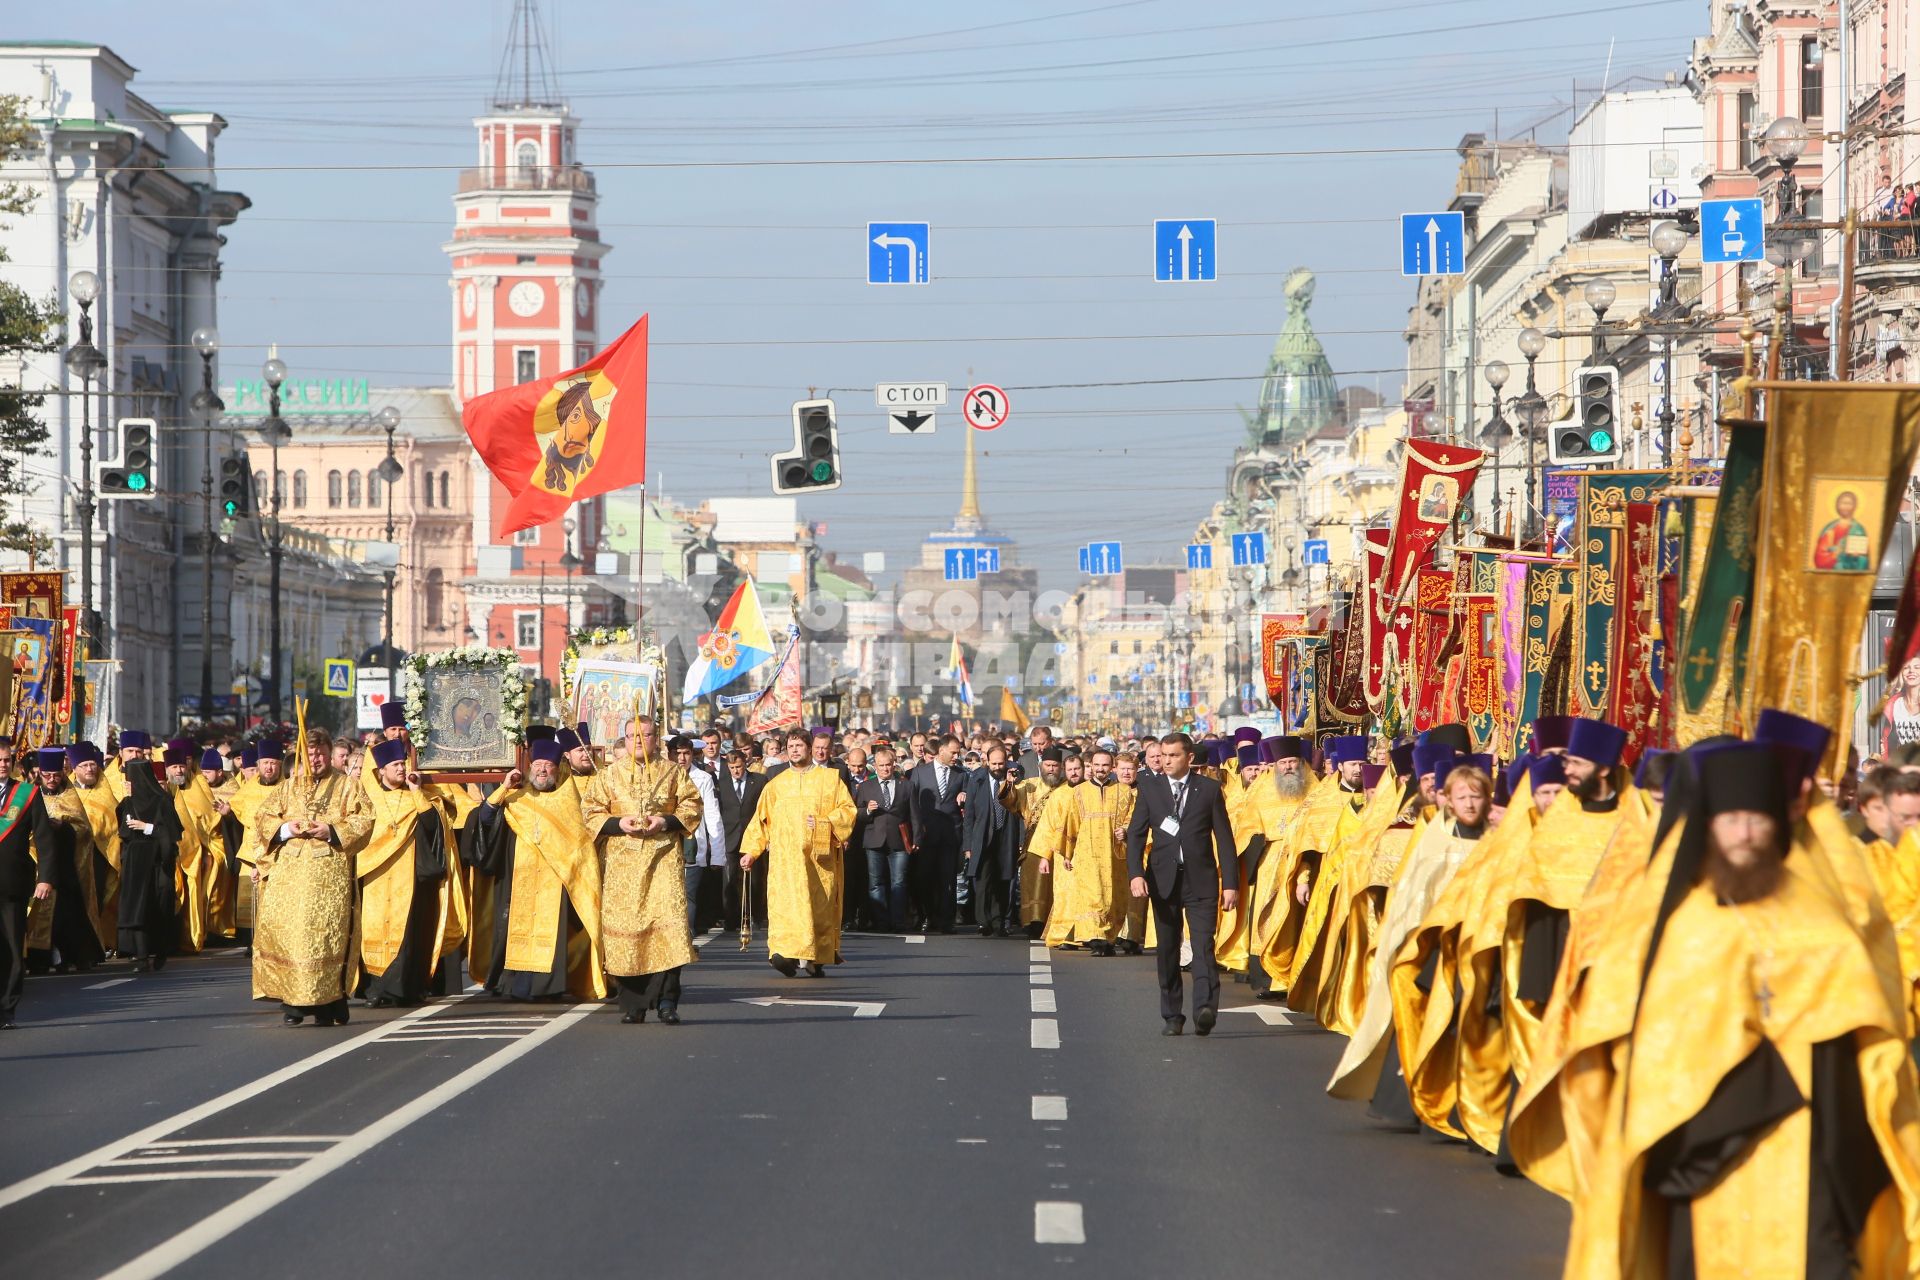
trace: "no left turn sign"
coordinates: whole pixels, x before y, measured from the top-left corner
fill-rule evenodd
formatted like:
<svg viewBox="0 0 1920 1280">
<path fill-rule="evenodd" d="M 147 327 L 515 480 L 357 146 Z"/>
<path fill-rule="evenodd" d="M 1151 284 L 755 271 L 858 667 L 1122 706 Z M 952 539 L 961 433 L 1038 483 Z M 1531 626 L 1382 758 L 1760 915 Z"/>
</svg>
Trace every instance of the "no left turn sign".
<svg viewBox="0 0 1920 1280">
<path fill-rule="evenodd" d="M 979 430 L 988 431 L 996 429 L 1006 421 L 1010 411 L 1010 406 L 1005 390 L 993 384 L 980 384 L 970 388 L 966 393 L 962 405 L 963 414 L 969 426 Z"/>
</svg>

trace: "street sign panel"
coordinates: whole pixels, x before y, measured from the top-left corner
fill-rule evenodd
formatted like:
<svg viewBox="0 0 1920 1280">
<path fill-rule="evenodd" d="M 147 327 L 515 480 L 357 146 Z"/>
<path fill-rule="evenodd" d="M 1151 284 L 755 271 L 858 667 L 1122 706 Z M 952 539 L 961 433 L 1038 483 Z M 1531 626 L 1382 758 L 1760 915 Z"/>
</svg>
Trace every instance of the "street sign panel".
<svg viewBox="0 0 1920 1280">
<path fill-rule="evenodd" d="M 1192 696 L 1190 691 L 1184 690 L 1176 692 L 1176 706 L 1181 709 L 1190 709 L 1192 705 Z"/>
<path fill-rule="evenodd" d="M 869 222 L 867 226 L 868 258 L 868 284 L 925 284 L 928 279 L 928 255 L 930 224 L 926 222 Z"/>
<path fill-rule="evenodd" d="M 1304 564 L 1311 565 L 1325 565 L 1330 563 L 1329 542 L 1324 539 L 1306 539 L 1303 545 Z"/>
<path fill-rule="evenodd" d="M 982 547 L 976 549 L 976 560 L 978 573 L 983 574 L 1000 573 L 1000 549 L 996 547 Z"/>
<path fill-rule="evenodd" d="M 1091 572 L 1090 547 L 1083 545 L 1078 550 L 1078 561 L 1079 571 L 1084 574 Z"/>
<path fill-rule="evenodd" d="M 977 579 L 979 572 L 977 550 L 971 547 L 951 547 L 944 550 L 943 563 L 943 576 L 945 581 L 972 581 Z"/>
<path fill-rule="evenodd" d="M 1650 189 L 1650 208 L 1657 212 L 1666 213 L 1678 207 L 1681 202 L 1681 195 L 1670 187 L 1663 184 Z"/>
<path fill-rule="evenodd" d="M 892 410 L 888 416 L 889 434 L 914 435 L 930 435 L 936 432 L 936 416 L 933 412 L 916 408 Z"/>
<path fill-rule="evenodd" d="M 970 427 L 986 431 L 993 430 L 1004 424 L 1010 412 L 1010 407 L 1005 390 L 993 384 L 979 384 L 969 388 L 963 399 L 963 413 Z"/>
<path fill-rule="evenodd" d="M 1188 544 L 1187 549 L 1187 566 L 1189 570 L 1210 570 L 1212 566 L 1212 554 L 1213 548 L 1211 544 Z"/>
<path fill-rule="evenodd" d="M 382 728 L 381 707 L 390 698 L 390 685 L 387 668 L 382 667 L 361 667 L 356 670 L 356 728 L 361 731 L 376 730 Z"/>
<path fill-rule="evenodd" d="M 910 407 L 927 408 L 946 407 L 949 385 L 942 382 L 878 383 L 875 388 L 876 405 L 884 410 Z"/>
<path fill-rule="evenodd" d="M 1231 534 L 1233 562 L 1235 566 L 1251 566 L 1264 565 L 1266 561 L 1266 545 L 1263 531 Z"/>
<path fill-rule="evenodd" d="M 1121 543 L 1117 541 L 1110 542 L 1096 542 L 1088 545 L 1088 572 L 1094 575 L 1108 575 L 1117 574 L 1122 571 Z"/>
<path fill-rule="evenodd" d="M 1155 279 L 1164 282 L 1207 282 L 1217 279 L 1217 221 L 1210 219 L 1164 219 L 1155 221 Z"/>
<path fill-rule="evenodd" d="M 1702 257 L 1705 262 L 1759 261 L 1764 259 L 1765 238 L 1762 205 L 1759 197 L 1703 201 L 1700 206 L 1700 221 L 1702 236 Z"/>
<path fill-rule="evenodd" d="M 329 697 L 351 698 L 355 697 L 355 665 L 350 659 L 330 659 L 325 659 L 324 693 Z"/>
<path fill-rule="evenodd" d="M 1458 211 L 1401 215 L 1402 273 L 1406 276 L 1463 274 L 1465 269 L 1465 237 L 1464 214 Z"/>
</svg>

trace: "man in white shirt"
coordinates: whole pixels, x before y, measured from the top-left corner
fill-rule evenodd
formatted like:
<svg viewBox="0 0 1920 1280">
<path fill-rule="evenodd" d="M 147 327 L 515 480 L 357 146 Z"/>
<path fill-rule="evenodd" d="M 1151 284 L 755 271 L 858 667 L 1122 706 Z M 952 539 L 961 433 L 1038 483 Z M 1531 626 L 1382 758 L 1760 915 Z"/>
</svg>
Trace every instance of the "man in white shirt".
<svg viewBox="0 0 1920 1280">
<path fill-rule="evenodd" d="M 672 758 L 688 775 L 701 800 L 702 814 L 698 827 L 685 838 L 688 855 L 685 870 L 685 883 L 690 929 L 697 935 L 724 919 L 723 893 L 726 864 L 726 841 L 713 774 L 696 763 L 697 752 L 693 739 L 676 736 L 670 744 Z"/>
</svg>

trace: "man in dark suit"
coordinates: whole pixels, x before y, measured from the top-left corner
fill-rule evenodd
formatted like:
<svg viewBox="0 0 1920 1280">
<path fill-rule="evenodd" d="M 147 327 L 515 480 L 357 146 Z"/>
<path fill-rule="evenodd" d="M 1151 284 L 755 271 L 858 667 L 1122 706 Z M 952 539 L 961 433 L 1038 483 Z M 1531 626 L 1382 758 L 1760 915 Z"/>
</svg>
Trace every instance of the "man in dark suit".
<svg viewBox="0 0 1920 1280">
<path fill-rule="evenodd" d="M 726 756 L 725 774 L 714 783 L 725 839 L 725 878 L 723 888 L 724 926 L 737 929 L 741 917 L 740 866 L 742 835 L 753 817 L 767 780 L 765 775 L 749 771 L 746 751 L 736 750 Z M 752 889 L 753 914 L 756 925 L 764 925 L 766 918 L 766 877 L 764 873 L 754 878 Z"/>
<path fill-rule="evenodd" d="M 961 842 L 961 825 L 964 808 L 963 795 L 967 774 L 958 761 L 961 741 L 949 733 L 939 738 L 932 757 L 909 774 L 912 836 L 911 876 L 916 912 L 925 928 L 945 934 L 953 933 L 956 904 L 955 885 Z"/>
<path fill-rule="evenodd" d="M 1239 875 L 1237 853 L 1220 783 L 1192 772 L 1192 741 L 1183 733 L 1170 733 L 1160 740 L 1163 775 L 1139 779 L 1135 807 L 1126 833 L 1131 895 L 1150 899 L 1157 935 L 1157 961 L 1164 1035 L 1180 1035 L 1184 1027 L 1180 957 L 1183 913 L 1192 941 L 1193 999 L 1196 1033 L 1205 1037 L 1216 1023 L 1219 989 L 1214 942 L 1217 909 L 1237 907 Z"/>
<path fill-rule="evenodd" d="M 857 783 L 854 798 L 859 824 L 858 845 L 864 854 L 871 916 L 874 928 L 908 929 L 908 879 L 912 833 L 912 814 L 908 783 L 896 774 L 896 760 L 891 748 L 881 747 L 873 751 L 873 774 Z"/>
<path fill-rule="evenodd" d="M 24 989 L 28 902 L 52 898 L 58 859 L 48 855 L 35 860 L 29 846 L 35 840 L 41 849 L 54 850 L 56 841 L 55 827 L 42 798 L 30 781 L 13 779 L 14 748 L 10 740 L 0 740 L 0 948 L 6 953 L 0 956 L 0 1030 L 14 1027 L 15 1013 Z"/>
<path fill-rule="evenodd" d="M 1011 887 L 1018 873 L 1025 828 L 1018 814 L 1000 803 L 1000 791 L 1019 777 L 1018 766 L 1009 769 L 1007 748 L 997 743 L 987 749 L 985 768 L 972 773 L 968 780 L 966 809 L 963 821 L 963 851 L 969 859 L 967 872 L 972 878 L 975 917 L 981 936 L 1008 936 L 1011 919 Z"/>
</svg>

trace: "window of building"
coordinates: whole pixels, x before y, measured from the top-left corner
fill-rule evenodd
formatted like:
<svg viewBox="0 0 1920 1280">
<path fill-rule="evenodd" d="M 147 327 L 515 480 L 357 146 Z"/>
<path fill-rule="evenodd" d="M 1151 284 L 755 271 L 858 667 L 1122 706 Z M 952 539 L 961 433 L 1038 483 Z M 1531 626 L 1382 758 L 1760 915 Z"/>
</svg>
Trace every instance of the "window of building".
<svg viewBox="0 0 1920 1280">
<path fill-rule="evenodd" d="M 421 487 L 423 506 L 430 508 L 434 506 L 434 495 L 433 474 L 429 469 L 421 468 Z"/>
<path fill-rule="evenodd" d="M 1817 223 L 1824 219 L 1824 208 L 1823 193 L 1817 189 L 1804 189 L 1802 195 L 1803 221 Z M 1824 232 L 1812 232 L 1814 237 L 1812 253 L 1804 260 L 1803 270 L 1808 277 L 1818 273 L 1823 269 Z"/>
<path fill-rule="evenodd" d="M 362 504 L 362 477 L 359 471 L 355 470 L 348 473 L 347 482 L 347 506 L 351 508 L 359 508 Z"/>
<path fill-rule="evenodd" d="M 292 505 L 297 509 L 304 509 L 307 504 L 307 478 L 304 470 L 296 470 L 293 476 Z"/>
<path fill-rule="evenodd" d="M 269 505 L 269 497 L 267 489 L 267 474 L 263 471 L 256 471 L 253 476 L 254 505 L 256 512 L 267 510 Z"/>
<path fill-rule="evenodd" d="M 1823 114 L 1823 74 L 1824 50 L 1818 38 L 1808 38 L 1801 41 L 1800 94 L 1800 114 L 1804 120 L 1819 120 Z"/>
<path fill-rule="evenodd" d="M 342 505 L 344 479 L 342 473 L 337 470 L 329 471 L 327 478 L 328 506 L 336 509 Z"/>
<path fill-rule="evenodd" d="M 429 570 L 426 578 L 424 594 L 425 602 L 426 624 L 431 629 L 444 629 L 445 587 L 444 572 L 438 567 Z"/>
<path fill-rule="evenodd" d="M 538 525 L 516 531 L 514 535 L 514 546 L 534 546 L 540 543 L 540 529 Z"/>
<path fill-rule="evenodd" d="M 1110 655 L 1117 655 L 1119 652 L 1119 641 L 1110 641 L 1109 650 Z"/>
<path fill-rule="evenodd" d="M 442 471 L 439 476 L 439 505 L 443 508 L 450 508 L 450 472 Z"/>
<path fill-rule="evenodd" d="M 514 616 L 515 624 L 516 646 L 521 649 L 536 648 L 540 644 L 539 629 L 540 614 L 535 611 L 516 611 Z"/>
<path fill-rule="evenodd" d="M 538 144 L 532 141 L 523 141 L 516 146 L 515 161 L 518 181 L 531 185 L 537 180 L 540 156 Z"/>
<path fill-rule="evenodd" d="M 517 384 L 525 384 L 538 378 L 538 354 L 535 348 L 514 348 L 515 378 Z"/>
<path fill-rule="evenodd" d="M 1132 654 L 1139 655 L 1142 651 L 1142 642 L 1137 639 L 1132 642 Z"/>
<path fill-rule="evenodd" d="M 1754 136 L 1756 105 L 1756 96 L 1751 92 L 1740 92 L 1737 97 L 1737 129 L 1740 140 L 1739 164 L 1743 167 L 1750 166 L 1757 153 L 1758 144 Z"/>
<path fill-rule="evenodd" d="M 382 483 L 378 467 L 367 472 L 366 488 L 368 505 L 374 507 L 380 506 L 382 502 Z"/>
</svg>

